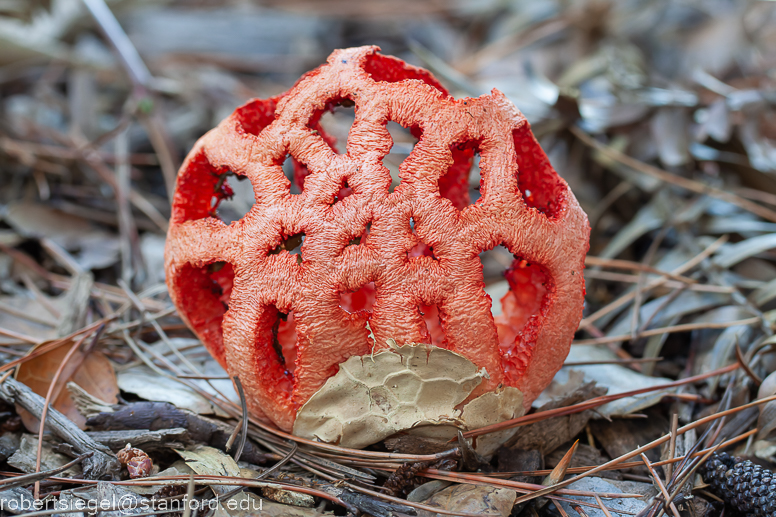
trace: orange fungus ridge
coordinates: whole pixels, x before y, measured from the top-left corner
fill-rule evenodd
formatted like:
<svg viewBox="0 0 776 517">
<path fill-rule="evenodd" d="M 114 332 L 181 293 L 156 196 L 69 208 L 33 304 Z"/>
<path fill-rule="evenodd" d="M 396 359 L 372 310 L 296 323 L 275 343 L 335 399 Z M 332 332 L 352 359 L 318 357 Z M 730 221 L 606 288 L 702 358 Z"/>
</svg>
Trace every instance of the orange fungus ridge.
<svg viewBox="0 0 776 517">
<path fill-rule="evenodd" d="M 183 318 L 228 372 L 241 378 L 252 414 L 289 432 L 297 411 L 349 357 L 384 350 L 392 337 L 397 343 L 431 343 L 463 355 L 489 374 L 472 396 L 506 385 L 522 390 L 527 408 L 561 367 L 582 314 L 584 292 L 583 267 L 589 233 L 587 219 L 564 180 L 555 173 L 522 114 L 499 91 L 477 98 L 453 99 L 430 73 L 378 52 L 376 46 L 336 50 L 326 64 L 302 77 L 290 91 L 276 98 L 249 101 L 197 142 L 179 171 L 166 250 L 166 272 L 170 293 Z M 503 245 L 516 257 L 505 275 L 511 289 L 501 300 L 504 313 L 494 318 L 484 284 L 480 252 Z M 410 130 L 420 140 L 399 168 L 400 184 L 391 192 L 391 175 L 382 163 L 393 143 L 385 125 L 390 120 Z M 320 115 L 339 104 L 354 105 L 355 115 L 344 155 L 335 152 L 334 141 L 320 128 Z M 227 225 L 216 216 L 219 202 L 233 194 L 228 182 L 248 178 L 256 201 L 244 218 Z M 481 198 L 471 204 L 468 192 L 468 175 L 475 152 L 480 154 Z M 293 195 L 281 165 L 289 155 L 294 161 L 294 180 L 301 192 Z"/>
</svg>

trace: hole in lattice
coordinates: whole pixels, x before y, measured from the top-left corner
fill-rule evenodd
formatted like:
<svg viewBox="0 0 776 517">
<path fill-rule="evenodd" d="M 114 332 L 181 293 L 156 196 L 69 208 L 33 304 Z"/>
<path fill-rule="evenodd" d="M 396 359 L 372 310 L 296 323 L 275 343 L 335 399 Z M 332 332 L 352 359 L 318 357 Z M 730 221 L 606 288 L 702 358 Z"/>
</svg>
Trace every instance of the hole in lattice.
<svg viewBox="0 0 776 517">
<path fill-rule="evenodd" d="M 319 132 L 332 149 L 339 154 L 345 154 L 347 151 L 347 139 L 352 125 L 355 119 L 355 102 L 348 98 L 343 98 L 329 102 L 324 110 L 316 112 L 311 119 L 308 127 Z"/>
<path fill-rule="evenodd" d="M 479 254 L 483 267 L 483 274 L 486 286 L 485 290 L 492 300 L 492 311 L 502 347 L 510 347 L 532 317 L 540 313 L 550 286 L 550 276 L 543 267 L 513 255 L 503 245 Z"/>
<path fill-rule="evenodd" d="M 388 191 L 392 194 L 400 182 L 400 178 L 399 169 L 401 164 L 410 154 L 419 140 L 421 132 L 418 127 L 406 128 L 393 121 L 386 122 L 386 128 L 390 134 L 393 143 L 389 153 L 383 157 L 382 162 L 385 167 L 389 170 L 391 177 L 391 184 Z"/>
<path fill-rule="evenodd" d="M 374 303 L 376 290 L 373 282 L 369 282 L 358 289 L 354 291 L 345 291 L 340 293 L 340 298 L 339 305 L 342 309 L 351 314 L 361 311 L 365 311 L 371 313 Z"/>
<path fill-rule="evenodd" d="M 550 217 L 555 217 L 558 212 L 558 204 L 564 187 L 558 175 L 552 168 L 548 159 L 527 126 L 523 125 L 513 131 L 513 136 L 516 153 L 515 157 L 518 165 L 518 187 L 527 205 Z"/>
<path fill-rule="evenodd" d="M 233 192 L 227 181 L 227 177 L 234 174 L 226 168 L 217 168 L 210 163 L 204 152 L 200 151 L 190 158 L 179 175 L 176 187 L 176 196 L 181 201 L 174 204 L 172 215 L 172 222 L 179 223 L 211 217 L 218 218 L 217 211 L 218 205 L 225 199 L 232 196 Z"/>
<path fill-rule="evenodd" d="M 309 173 L 306 167 L 299 163 L 290 155 L 286 155 L 282 165 L 284 175 L 290 183 L 290 194 L 294 195 L 298 195 L 302 193 L 302 188 L 304 179 Z M 298 174 L 298 178 L 297 175 L 297 169 L 299 169 Z"/>
<path fill-rule="evenodd" d="M 248 213 L 255 202 L 253 187 L 247 176 L 236 174 L 230 171 L 218 174 L 218 180 L 214 188 L 213 194 L 211 198 L 211 208 L 217 217 L 227 224 L 240 220 Z"/>
<path fill-rule="evenodd" d="M 431 305 L 420 305 L 419 308 L 421 314 L 425 322 L 428 342 L 435 346 L 444 348 L 446 343 L 445 335 L 439 309 L 435 303 Z"/>
<path fill-rule="evenodd" d="M 276 99 L 271 99 L 263 100 L 257 99 L 245 104 L 235 110 L 234 115 L 240 127 L 247 133 L 258 136 L 261 131 L 275 120 Z"/>
<path fill-rule="evenodd" d="M 343 180 L 340 185 L 339 189 L 335 194 L 333 198 L 329 203 L 330 206 L 332 206 L 346 197 L 352 194 L 352 189 L 348 184 L 347 180 Z"/>
<path fill-rule="evenodd" d="M 272 346 L 277 356 L 278 361 L 284 369 L 284 375 L 292 377 L 295 369 L 295 363 L 297 355 L 297 349 L 296 344 L 297 340 L 296 327 L 293 310 L 286 313 L 278 311 L 276 319 L 272 329 L 273 342 Z"/>
<path fill-rule="evenodd" d="M 413 240 L 415 243 L 407 252 L 407 258 L 410 259 L 420 257 L 430 257 L 435 260 L 438 260 L 433 251 L 432 247 L 423 242 L 417 234 L 415 227 L 415 223 L 414 218 L 410 218 L 410 228 L 413 236 Z"/>
<path fill-rule="evenodd" d="M 371 229 L 371 222 L 368 222 L 363 232 L 359 235 L 353 238 L 348 242 L 348 246 L 360 245 L 365 242 Z"/>
<path fill-rule="evenodd" d="M 223 318 L 228 309 L 231 295 L 234 276 L 234 272 L 231 264 L 224 262 L 216 262 L 202 267 L 196 267 L 190 264 L 183 266 L 178 272 L 173 281 L 180 297 L 178 301 L 179 308 L 190 323 L 192 328 L 202 339 L 216 358 L 224 358 L 222 325 Z"/>
<path fill-rule="evenodd" d="M 482 183 L 482 175 L 480 165 L 479 143 L 474 141 L 451 145 L 453 163 L 447 171 L 439 178 L 438 183 L 440 195 L 450 200 L 457 209 L 461 210 L 479 200 Z"/>
<path fill-rule="evenodd" d="M 376 54 L 368 55 L 364 62 L 363 69 L 374 81 L 393 83 L 402 81 L 408 79 L 416 79 L 420 80 L 442 92 L 447 94 L 443 87 L 433 78 L 430 73 L 424 70 L 412 67 L 407 67 L 406 64 L 393 57 Z"/>
<path fill-rule="evenodd" d="M 302 263 L 302 257 L 301 248 L 304 242 L 305 236 L 305 232 L 301 232 L 288 236 L 284 236 L 280 243 L 268 253 L 274 255 L 283 252 L 288 252 L 289 254 L 297 256 L 297 263 Z"/>
</svg>

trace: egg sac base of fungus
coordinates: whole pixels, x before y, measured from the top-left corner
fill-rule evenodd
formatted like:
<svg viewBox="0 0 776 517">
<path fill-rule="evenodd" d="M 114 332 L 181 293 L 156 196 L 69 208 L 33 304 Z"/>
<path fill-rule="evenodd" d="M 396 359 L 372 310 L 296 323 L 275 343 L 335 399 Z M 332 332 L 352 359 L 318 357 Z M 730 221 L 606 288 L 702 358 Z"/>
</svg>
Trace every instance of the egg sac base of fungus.
<svg viewBox="0 0 776 517">
<path fill-rule="evenodd" d="M 252 415 L 290 432 L 298 411 L 349 358 L 387 350 L 392 339 L 399 345 L 425 343 L 457 353 L 487 373 L 468 399 L 508 386 L 520 390 L 526 409 L 562 366 L 582 313 L 584 292 L 583 267 L 589 232 L 588 220 L 565 182 L 555 173 L 522 114 L 499 91 L 477 98 L 453 99 L 430 73 L 378 52 L 378 47 L 362 47 L 334 51 L 324 65 L 304 75 L 290 91 L 273 99 L 249 101 L 198 141 L 179 170 L 165 255 L 166 276 L 170 294 L 182 317 L 229 373 L 240 377 Z M 503 315 L 492 317 L 479 254 L 500 244 L 515 256 L 505 275 L 511 290 L 502 298 Z M 399 169 L 400 182 L 392 191 L 390 171 L 381 162 L 394 144 L 385 124 L 391 120 L 410 130 L 419 140 Z M 355 119 L 347 137 L 347 151 L 339 155 L 320 123 L 321 115 L 342 105 L 355 106 Z M 219 203 L 233 195 L 232 186 L 239 180 L 250 181 L 256 202 L 243 218 L 226 225 L 218 216 Z M 471 204 L 468 193 L 469 174 L 475 154 L 480 154 L 480 199 Z M 301 192 L 293 195 L 282 166 L 288 156 L 294 163 L 294 181 Z"/>
</svg>

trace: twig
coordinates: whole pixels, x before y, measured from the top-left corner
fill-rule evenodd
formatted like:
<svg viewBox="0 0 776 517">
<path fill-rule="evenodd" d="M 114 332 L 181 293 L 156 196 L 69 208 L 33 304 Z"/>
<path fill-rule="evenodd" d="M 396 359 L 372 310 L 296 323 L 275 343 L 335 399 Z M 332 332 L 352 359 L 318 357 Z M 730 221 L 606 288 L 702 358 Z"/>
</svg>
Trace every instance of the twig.
<svg viewBox="0 0 776 517">
<path fill-rule="evenodd" d="M 678 413 L 673 413 L 671 423 L 671 437 L 669 442 L 668 459 L 673 460 L 675 456 L 676 452 L 676 443 L 678 424 Z M 667 463 L 664 469 L 666 480 L 672 480 L 673 463 Z"/>
<path fill-rule="evenodd" d="M 0 488 L 4 491 L 18 487 L 27 485 L 33 482 L 37 483 L 41 480 L 51 477 L 62 472 L 92 456 L 94 452 L 89 452 L 78 457 L 63 465 L 54 469 L 46 471 L 27 474 L 1 480 L 0 481 Z"/>
<path fill-rule="evenodd" d="M 751 378 L 756 387 L 762 385 L 762 380 L 750 367 L 747 360 L 742 352 L 739 341 L 738 336 L 736 336 L 735 343 L 735 349 L 736 357 L 745 373 Z"/>
<path fill-rule="evenodd" d="M 726 322 L 717 322 L 697 323 L 683 324 L 647 330 L 636 334 L 636 338 L 652 336 L 668 333 L 685 332 L 694 330 L 727 328 L 740 325 L 750 325 L 759 323 L 762 318 L 756 317 Z M 594 345 L 612 343 L 631 340 L 633 338 L 629 333 L 624 335 L 610 336 L 574 341 L 572 345 Z"/>
<path fill-rule="evenodd" d="M 712 254 L 727 241 L 729 237 L 727 235 L 723 235 L 694 257 L 672 271 L 673 274 L 680 274 L 690 270 L 695 267 Z M 599 319 L 631 301 L 635 296 L 635 292 L 630 292 L 625 294 L 581 321 L 579 325 L 579 329 L 583 329 Z M 669 279 L 664 273 L 658 278 L 652 281 L 646 285 L 643 291 L 646 293 L 654 288 L 664 284 Z"/>
<path fill-rule="evenodd" d="M 0 335 L 8 337 L 24 342 L 31 344 L 36 344 L 40 343 L 40 339 L 0 327 Z"/>
<path fill-rule="evenodd" d="M 289 461 L 291 460 L 296 453 L 298 449 L 298 444 L 294 442 L 289 452 L 280 460 L 270 468 L 260 473 L 260 475 L 255 479 L 262 479 L 266 478 L 269 474 L 279 469 Z"/>
<path fill-rule="evenodd" d="M 580 412 L 597 407 L 616 400 L 645 393 L 664 390 L 688 384 L 733 371 L 739 367 L 738 362 L 710 372 L 663 384 L 622 393 L 597 397 L 569 406 L 531 414 L 484 427 L 464 433 L 464 437 L 468 438 L 530 424 L 556 416 L 566 415 Z"/>
<path fill-rule="evenodd" d="M 83 0 L 85 4 L 117 52 L 133 83 L 148 88 L 150 85 L 152 76 L 136 49 L 113 14 L 103 0 Z"/>
<path fill-rule="evenodd" d="M 685 288 L 691 291 L 702 292 L 727 293 L 735 292 L 735 288 L 726 286 L 703 284 L 698 283 L 688 284 L 673 280 L 668 280 L 662 284 L 662 287 L 673 289 Z M 629 283 L 638 283 L 638 276 L 629 274 L 608 272 L 592 269 L 587 269 L 584 273 L 586 279 L 598 279 L 606 281 Z"/>
<path fill-rule="evenodd" d="M 249 418 L 247 406 L 247 402 L 241 381 L 237 375 L 234 375 L 233 380 L 239 394 L 242 410 L 240 441 L 234 456 L 234 461 L 237 462 L 242 454 L 248 434 L 248 422 Z"/>
<path fill-rule="evenodd" d="M 776 222 L 776 212 L 739 196 L 696 181 L 673 174 L 635 159 L 611 147 L 597 141 L 578 127 L 571 127 L 570 131 L 585 144 L 597 150 L 609 158 L 619 162 L 640 172 L 684 189 L 728 202 L 753 213 L 767 220 Z"/>
<path fill-rule="evenodd" d="M 601 499 L 598 494 L 594 494 L 596 501 L 598 504 L 600 508 L 605 515 L 607 517 L 612 517 L 611 513 L 609 511 L 603 503 Z"/>
<path fill-rule="evenodd" d="M 663 357 L 656 357 L 654 358 L 644 358 L 622 359 L 600 360 L 584 361 L 568 362 L 564 362 L 563 366 L 580 366 L 591 365 L 614 364 L 639 364 L 659 362 L 663 360 Z"/>
<path fill-rule="evenodd" d="M 121 467 L 118 461 L 108 448 L 94 441 L 65 416 L 56 409 L 52 408 L 48 410 L 47 427 L 63 441 L 71 445 L 74 450 L 80 454 L 95 452 L 92 456 L 84 459 L 84 476 L 88 478 L 100 479 L 117 477 Z M 7 378 L 0 386 L 0 398 L 11 404 L 17 404 L 28 411 L 37 418 L 41 419 L 44 406 L 44 399 L 30 390 L 27 386 L 11 378 Z"/>
<path fill-rule="evenodd" d="M 665 501 L 664 506 L 670 505 L 670 508 L 675 517 L 680 517 L 679 513 L 677 509 L 673 503 L 668 503 L 669 495 L 664 485 L 649 461 L 645 454 L 642 453 L 641 456 L 644 463 L 651 475 L 655 483 L 664 497 L 666 502 Z"/>
<path fill-rule="evenodd" d="M 594 474 L 607 469 L 608 466 L 614 465 L 638 455 L 669 440 L 671 434 L 667 434 L 649 443 L 610 461 L 594 468 L 586 472 L 560 482 L 556 485 L 518 498 L 514 503 L 517 504 L 549 494 L 558 488 L 562 488 L 580 479 Z M 736 408 L 714 414 L 700 419 L 679 429 L 677 434 L 683 434 L 688 431 L 704 424 L 742 410 L 775 400 L 776 396 L 771 396 L 740 406 Z"/>
</svg>

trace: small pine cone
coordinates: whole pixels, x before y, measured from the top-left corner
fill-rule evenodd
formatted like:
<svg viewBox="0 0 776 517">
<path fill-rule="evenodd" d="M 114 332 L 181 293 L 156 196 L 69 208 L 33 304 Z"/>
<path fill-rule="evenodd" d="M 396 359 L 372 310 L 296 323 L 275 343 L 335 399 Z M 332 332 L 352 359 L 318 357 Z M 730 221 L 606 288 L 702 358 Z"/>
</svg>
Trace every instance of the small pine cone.
<svg viewBox="0 0 776 517">
<path fill-rule="evenodd" d="M 129 472 L 130 478 L 134 479 L 146 477 L 150 475 L 153 467 L 152 459 L 143 451 L 137 448 L 133 448 L 128 443 L 123 449 L 117 453 L 117 457 L 122 465 L 126 466 Z"/>
<path fill-rule="evenodd" d="M 755 517 L 762 517 L 771 516 L 776 510 L 776 479 L 771 471 L 749 461 L 743 461 L 739 458 L 729 456 L 727 453 L 714 453 L 700 470 L 703 481 L 709 484 L 712 491 L 738 512 L 748 514 Z"/>
</svg>

